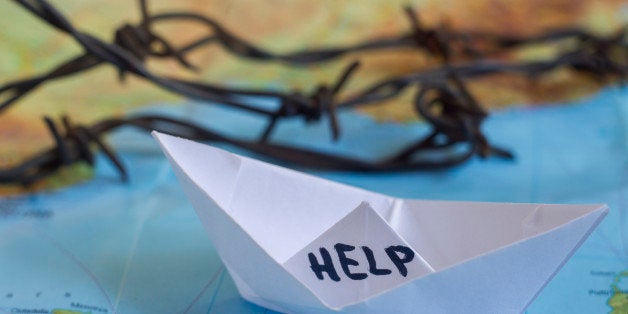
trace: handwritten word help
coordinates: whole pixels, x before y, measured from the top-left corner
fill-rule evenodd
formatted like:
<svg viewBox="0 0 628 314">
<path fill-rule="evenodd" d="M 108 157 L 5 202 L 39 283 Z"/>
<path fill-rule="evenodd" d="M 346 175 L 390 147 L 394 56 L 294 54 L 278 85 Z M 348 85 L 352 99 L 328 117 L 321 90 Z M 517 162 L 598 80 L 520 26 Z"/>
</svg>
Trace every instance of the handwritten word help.
<svg viewBox="0 0 628 314">
<path fill-rule="evenodd" d="M 332 256 L 326 248 L 322 247 L 319 250 L 322 262 L 318 258 L 313 252 L 308 253 L 310 267 L 319 280 L 324 280 L 323 273 L 327 273 L 328 277 L 334 281 L 340 281 L 341 279 L 336 269 L 332 260 Z M 349 266 L 358 266 L 359 262 L 346 254 L 353 251 L 357 248 L 351 245 L 340 243 L 334 244 L 334 249 L 338 258 L 338 263 L 346 277 L 353 280 L 361 280 L 366 279 L 369 275 L 364 272 L 352 272 Z M 406 265 L 414 259 L 414 252 L 408 247 L 400 245 L 394 245 L 385 248 L 385 252 L 392 263 L 396 266 L 397 270 L 403 277 L 407 276 L 408 272 Z M 369 273 L 377 276 L 390 275 L 394 272 L 390 269 L 378 268 L 373 250 L 366 246 L 361 246 L 361 249 L 366 258 Z M 351 255 L 359 254 L 356 252 Z"/>
</svg>

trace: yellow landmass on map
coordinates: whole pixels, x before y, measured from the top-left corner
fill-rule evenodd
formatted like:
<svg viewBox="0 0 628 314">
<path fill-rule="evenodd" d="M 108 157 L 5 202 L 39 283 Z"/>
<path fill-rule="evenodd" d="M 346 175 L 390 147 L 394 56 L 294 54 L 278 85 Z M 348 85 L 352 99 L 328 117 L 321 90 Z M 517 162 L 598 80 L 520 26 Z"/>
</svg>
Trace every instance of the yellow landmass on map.
<svg viewBox="0 0 628 314">
<path fill-rule="evenodd" d="M 51 314 L 88 314 L 91 312 L 86 312 L 73 310 L 63 309 L 56 309 L 52 310 Z"/>
<path fill-rule="evenodd" d="M 614 281 L 614 284 L 612 285 L 613 293 L 609 299 L 608 304 L 612 309 L 611 314 L 624 314 L 628 313 L 628 292 L 622 290 L 617 286 L 622 277 L 624 278 L 628 278 L 628 271 L 624 271 L 617 276 Z"/>
<path fill-rule="evenodd" d="M 435 27 L 445 20 L 455 30 L 489 31 L 515 35 L 531 35 L 562 26 L 580 26 L 607 35 L 626 22 L 626 9 L 624 0 L 597 1 L 495 0 L 461 1 L 412 0 L 381 1 L 377 0 L 316 1 L 183 0 L 179 1 L 148 1 L 152 12 L 190 11 L 214 17 L 238 36 L 274 52 L 292 52 L 301 49 L 357 43 L 374 37 L 393 36 L 409 31 L 409 23 L 401 8 L 411 4 L 418 12 L 424 25 Z M 123 84 L 118 81 L 116 69 L 108 64 L 85 73 L 53 82 L 40 87 L 0 115 L 0 168 L 11 166 L 53 144 L 41 118 L 46 115 L 56 118 L 66 113 L 79 123 L 90 123 L 112 115 L 121 115 L 138 107 L 156 103 L 178 104 L 182 98 L 130 75 Z M 256 62 L 231 56 L 218 46 L 199 49 L 190 54 L 190 61 L 202 71 L 191 72 L 180 67 L 175 61 L 150 60 L 146 66 L 158 73 L 234 86 L 311 91 L 320 83 L 332 83 L 347 64 L 359 58 L 363 64 L 340 97 L 348 96 L 384 78 L 426 70 L 438 65 L 434 59 L 417 50 L 393 51 L 354 54 L 325 64 L 309 67 L 291 67 L 272 62 Z M 0 4 L 0 86 L 11 81 L 47 72 L 62 62 L 81 53 L 82 49 L 68 36 L 55 31 L 13 1 Z M 559 70 L 533 81 L 510 75 L 495 75 L 470 82 L 471 93 L 485 106 L 492 108 L 510 105 L 570 100 L 592 92 L 601 87 L 597 82 L 569 70 Z M 106 40 L 112 40 L 115 29 L 124 23 L 137 23 L 139 19 L 137 1 L 122 0 L 94 1 L 66 0 L 53 2 L 77 28 Z M 409 91 L 399 99 L 361 109 L 382 121 L 411 121 L 417 117 L 412 102 L 415 91 Z M 209 33 L 206 27 L 190 23 L 169 23 L 156 29 L 176 45 L 182 45 Z M 556 52 L 552 50 L 531 49 L 501 56 L 504 60 L 544 58 Z M 24 190 L 19 187 L 0 187 L 0 195 Z"/>
</svg>

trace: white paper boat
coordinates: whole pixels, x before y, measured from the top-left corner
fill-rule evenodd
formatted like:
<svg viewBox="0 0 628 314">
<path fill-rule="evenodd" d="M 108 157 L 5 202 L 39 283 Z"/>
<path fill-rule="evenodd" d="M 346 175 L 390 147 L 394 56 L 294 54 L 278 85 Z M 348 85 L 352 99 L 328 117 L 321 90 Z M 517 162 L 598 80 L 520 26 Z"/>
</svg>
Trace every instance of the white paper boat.
<svg viewBox="0 0 628 314">
<path fill-rule="evenodd" d="M 216 249 L 243 297 L 252 302 L 280 312 L 312 313 L 334 311 L 354 313 L 521 313 L 609 211 L 605 205 L 557 205 L 431 201 L 400 199 L 336 183 L 237 155 L 209 146 L 154 132 Z"/>
</svg>

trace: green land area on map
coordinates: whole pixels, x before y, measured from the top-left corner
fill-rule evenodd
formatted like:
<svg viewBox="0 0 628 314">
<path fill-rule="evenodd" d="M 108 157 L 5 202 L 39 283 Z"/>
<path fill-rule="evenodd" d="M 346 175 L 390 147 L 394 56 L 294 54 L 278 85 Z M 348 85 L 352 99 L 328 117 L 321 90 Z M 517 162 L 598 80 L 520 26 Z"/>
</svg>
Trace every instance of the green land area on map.
<svg viewBox="0 0 628 314">
<path fill-rule="evenodd" d="M 624 279 L 628 278 L 628 271 L 623 271 L 615 278 L 612 287 L 613 293 L 608 301 L 608 305 L 612 308 L 611 314 L 623 314 L 628 313 L 628 290 L 623 290 L 619 287 L 619 283 Z"/>
</svg>

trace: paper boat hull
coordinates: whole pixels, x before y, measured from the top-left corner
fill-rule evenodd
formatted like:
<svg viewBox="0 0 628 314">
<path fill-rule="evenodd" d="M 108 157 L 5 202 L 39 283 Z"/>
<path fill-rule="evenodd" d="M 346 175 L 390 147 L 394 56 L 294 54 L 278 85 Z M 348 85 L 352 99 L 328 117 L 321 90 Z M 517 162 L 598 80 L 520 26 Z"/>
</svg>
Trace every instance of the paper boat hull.
<svg viewBox="0 0 628 314">
<path fill-rule="evenodd" d="M 440 202 L 397 199 L 319 179 L 229 153 L 215 148 L 166 135 L 155 133 L 175 172 L 217 251 L 244 298 L 252 302 L 280 312 L 319 313 L 334 311 L 352 313 L 520 313 L 537 295 L 605 216 L 608 208 L 598 205 L 553 205 Z M 291 261 L 298 260 L 305 261 L 308 246 L 318 247 L 335 238 L 356 239 L 356 234 L 369 234 L 369 230 L 388 233 L 387 237 L 412 248 L 420 265 L 392 283 L 374 275 L 358 283 L 344 279 L 337 282 L 316 280 L 305 266 L 301 272 Z M 273 203 L 264 205 L 264 200 L 284 191 L 274 202 L 295 205 L 302 198 L 309 198 L 309 208 L 289 210 Z M 479 227 L 498 228 L 519 221 L 519 229 L 515 231 L 503 229 L 504 239 L 492 239 L 493 234 Z M 322 218 L 300 218 L 309 210 L 321 212 L 342 202 Z M 469 218 L 455 218 L 483 211 L 487 219 L 486 226 Z M 438 240 L 439 227 L 445 233 L 468 232 L 457 238 Z M 264 212 L 246 209 L 251 204 L 261 204 Z M 358 210 L 364 210 L 363 220 L 351 220 Z M 413 216 L 426 225 L 412 227 Z M 288 222 L 281 220 L 283 212 L 290 218 Z M 367 239 L 364 243 L 376 243 L 377 239 Z M 322 194 L 334 201 L 327 204 Z M 324 191 L 317 195 L 319 184 Z M 342 232 L 351 227 L 354 233 Z M 429 243 L 437 243 L 436 247 L 430 247 Z"/>
</svg>

